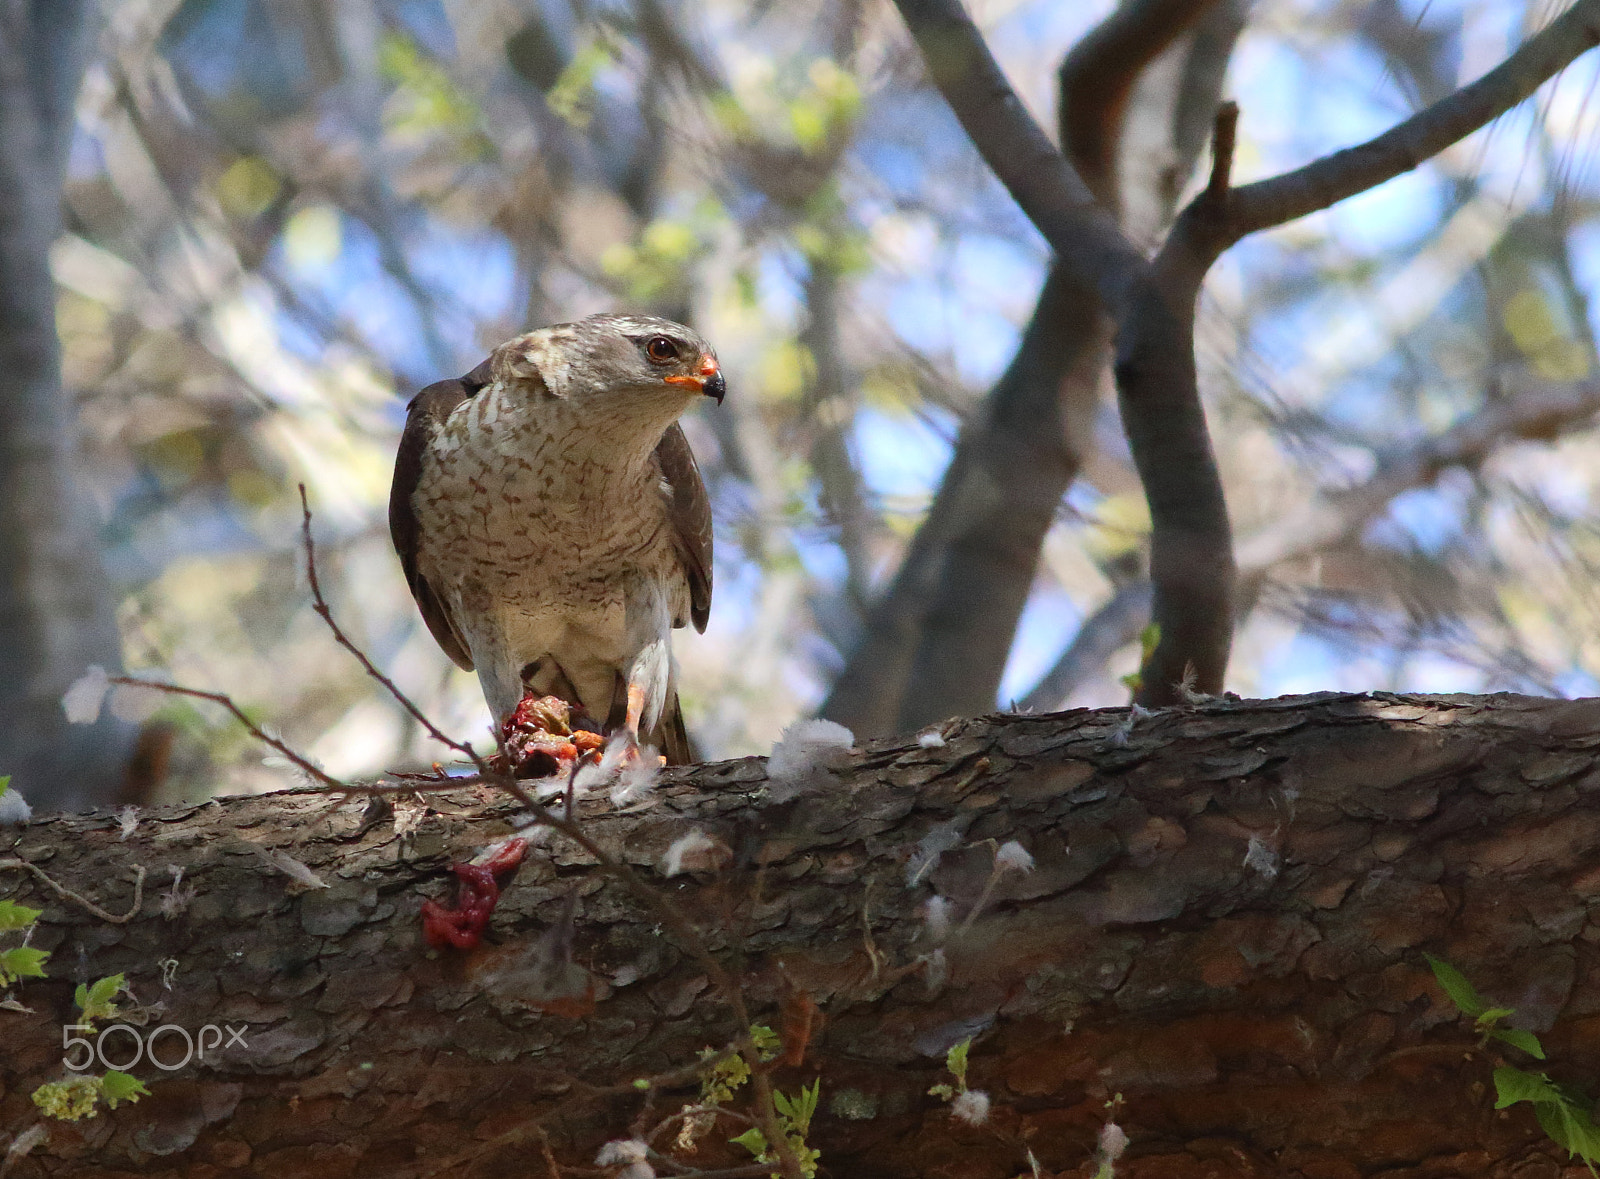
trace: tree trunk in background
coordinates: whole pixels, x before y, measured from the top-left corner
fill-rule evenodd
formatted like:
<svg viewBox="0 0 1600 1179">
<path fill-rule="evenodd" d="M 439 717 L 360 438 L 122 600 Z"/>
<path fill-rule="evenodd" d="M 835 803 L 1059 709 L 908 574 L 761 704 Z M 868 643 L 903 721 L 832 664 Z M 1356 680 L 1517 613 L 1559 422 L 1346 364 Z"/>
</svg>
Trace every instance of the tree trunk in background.
<svg viewBox="0 0 1600 1179">
<path fill-rule="evenodd" d="M 1052 268 L 1012 362 L 961 434 L 940 487 L 895 576 L 867 616 L 865 630 L 818 712 L 864 737 L 911 731 L 945 716 L 977 714 L 994 706 L 1018 624 L 1032 589 L 1041 549 L 1066 493 L 1091 454 L 1102 383 L 1108 381 L 1108 333 L 1097 298 Z M 1118 101 L 1101 110 L 1102 93 L 1087 95 L 1102 140 L 1113 145 L 1110 174 L 1080 154 L 1073 161 L 1109 207 L 1118 208 L 1134 241 L 1158 242 L 1205 146 L 1229 59 L 1245 18 L 1249 0 L 1226 0 L 1203 15 L 1135 78 L 1126 108 Z M 1076 66 L 1070 54 L 1061 80 L 1068 85 Z M 1071 99 L 1064 91 L 1062 119 Z"/>
<path fill-rule="evenodd" d="M 105 802 L 117 796 L 126 734 L 109 716 L 90 727 L 67 726 L 60 702 L 62 692 L 91 664 L 120 665 L 120 646 L 111 591 L 102 563 L 97 512 L 79 487 L 76 415 L 62 388 L 49 249 L 61 230 L 60 193 L 74 125 L 74 100 L 85 68 L 88 0 L 0 0 L 0 719 L 0 770 L 35 805 L 54 807 Z"/>
<path fill-rule="evenodd" d="M 1088 1175 L 1108 1100 L 1132 1142 L 1119 1177 L 1557 1175 L 1566 1161 L 1523 1104 L 1496 1112 L 1490 1072 L 1502 1057 L 1565 1081 L 1593 1080 L 1600 1049 L 1600 701 L 1328 694 L 1263 702 L 1219 702 L 1131 719 L 1125 709 L 947 722 L 944 747 L 870 742 L 810 794 L 773 804 L 759 758 L 678 770 L 643 805 L 618 813 L 598 797 L 581 807 L 584 830 L 685 911 L 711 954 L 742 979 L 752 1019 L 779 1027 L 802 991 L 823 1011 L 802 1063 L 774 1074 L 784 1092 L 821 1077 L 821 1104 L 809 1138 L 831 1176 L 1009 1179 L 1022 1173 Z M 243 1025 L 245 1041 L 172 1073 L 135 1065 L 152 1095 L 78 1124 L 57 1123 L 12 1176 L 546 1176 L 541 1131 L 560 1164 L 590 1166 L 601 1143 L 637 1134 L 696 1096 L 694 1078 L 646 1097 L 632 1080 L 688 1065 L 735 1033 L 728 1007 L 687 945 L 570 841 L 556 836 L 508 880 L 484 948 L 428 953 L 417 920 L 422 896 L 444 894 L 444 866 L 508 831 L 509 805 L 465 789 L 431 797 L 438 808 L 402 837 L 388 819 L 362 824 L 363 802 L 288 793 L 149 812 L 125 840 L 108 812 L 34 822 L 10 851 L 117 916 L 130 908 L 132 866 L 151 871 L 138 912 L 124 925 L 91 915 L 0 856 L 0 894 L 46 910 L 32 944 L 50 950 L 49 975 L 12 989 L 30 1011 L 0 1010 L 0 1129 L 22 1133 L 37 1121 L 29 1092 L 58 1075 L 75 984 L 123 971 L 154 1026 Z M 1550 1060 L 1536 1065 L 1502 1044 L 1483 1049 L 1434 984 L 1423 951 L 1445 957 L 1545 1043 Z M 933 1096 L 948 1047 L 972 1036 L 970 1083 L 993 1102 L 987 1125 L 963 1125 Z M 725 868 L 661 879 L 662 853 L 696 826 L 722 842 Z M 748 1164 L 724 1118 L 682 1162 L 702 1167 Z M 302 860 L 331 887 L 306 892 L 264 862 L 268 849 Z M 989 881 L 997 843 L 1015 839 L 1034 855 L 1035 869 Z M 181 915 L 159 914 L 172 864 L 198 892 Z M 940 935 L 922 917 L 934 893 L 950 899 L 952 921 Z M 106 1039 L 106 1056 L 125 1061 L 133 1046 L 124 1032 Z M 168 1031 L 157 1055 L 181 1059 L 182 1038 Z M 570 941 L 558 933 L 567 903 L 577 906 Z"/>
</svg>

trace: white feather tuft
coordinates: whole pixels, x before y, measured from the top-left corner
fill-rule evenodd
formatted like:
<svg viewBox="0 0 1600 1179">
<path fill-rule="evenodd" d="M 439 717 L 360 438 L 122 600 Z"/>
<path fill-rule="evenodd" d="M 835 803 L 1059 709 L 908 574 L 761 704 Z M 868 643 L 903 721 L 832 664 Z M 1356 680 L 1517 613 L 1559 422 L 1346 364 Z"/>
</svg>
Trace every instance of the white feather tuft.
<svg viewBox="0 0 1600 1179">
<path fill-rule="evenodd" d="M 1108 1122 L 1102 1126 L 1099 1136 L 1098 1151 L 1103 1163 L 1114 1164 L 1125 1152 L 1129 1142 L 1126 1132 L 1115 1122 Z"/>
<path fill-rule="evenodd" d="M 185 869 L 178 865 L 167 865 L 168 869 L 172 876 L 171 888 L 160 897 L 160 911 L 165 919 L 174 920 L 185 912 L 197 894 L 197 890 L 194 885 L 184 886 L 182 882 Z"/>
<path fill-rule="evenodd" d="M 14 824 L 19 825 L 27 823 L 31 818 L 31 808 L 18 790 L 13 787 L 0 788 L 0 825 Z M 0 778 L 0 783 L 5 779 Z"/>
<path fill-rule="evenodd" d="M 12 1162 L 29 1154 L 34 1148 L 47 1140 L 49 1136 L 48 1128 L 43 1122 L 35 1124 L 25 1131 L 18 1134 L 7 1148 L 0 1172 L 8 1170 Z"/>
<path fill-rule="evenodd" d="M 990 1099 L 987 1093 L 981 1090 L 968 1090 L 955 1097 L 951 1107 L 951 1112 L 954 1117 L 971 1125 L 981 1125 L 988 1121 L 990 1107 Z"/>
<path fill-rule="evenodd" d="M 610 790 L 610 800 L 614 807 L 621 808 L 642 800 L 648 796 L 655 786 L 659 772 L 659 758 L 653 746 L 642 746 L 639 757 L 624 764 Z"/>
<path fill-rule="evenodd" d="M 254 850 L 268 864 L 290 877 L 292 881 L 307 888 L 325 889 L 331 887 L 305 864 L 284 852 L 276 849 L 267 850 L 258 846 Z"/>
<path fill-rule="evenodd" d="M 1029 873 L 1033 871 L 1035 864 L 1034 858 L 1018 841 L 1012 840 L 1001 845 L 996 852 L 994 862 L 995 870 L 1000 872 L 1013 871 L 1023 873 Z"/>
<path fill-rule="evenodd" d="M 1259 835 L 1252 834 L 1249 839 L 1246 853 L 1242 865 L 1258 873 L 1268 880 L 1275 878 L 1279 871 L 1279 855 L 1263 841 Z"/>
<path fill-rule="evenodd" d="M 616 1174 L 616 1179 L 656 1179 L 656 1172 L 647 1160 L 648 1147 L 645 1142 L 638 1140 L 616 1140 L 605 1144 L 597 1155 L 595 1161 L 598 1166 L 623 1166 Z"/>
<path fill-rule="evenodd" d="M 925 749 L 937 749 L 946 747 L 946 741 L 943 735 L 937 730 L 931 730 L 919 734 L 917 740 L 918 745 Z"/>
<path fill-rule="evenodd" d="M 854 740 L 853 734 L 843 726 L 827 720 L 814 719 L 795 722 L 786 727 L 768 757 L 767 772 L 771 796 L 776 801 L 785 801 L 822 784 L 826 771 L 846 765 Z"/>
<path fill-rule="evenodd" d="M 949 972 L 948 960 L 944 950 L 940 948 L 934 950 L 925 960 L 925 982 L 928 993 L 940 992 L 948 980 Z"/>
<path fill-rule="evenodd" d="M 104 667 L 92 664 L 63 694 L 61 701 L 67 720 L 74 724 L 93 724 L 98 720 L 102 705 L 110 687 L 108 675 Z"/>
<path fill-rule="evenodd" d="M 697 827 L 674 841 L 662 858 L 663 873 L 669 878 L 685 871 L 700 871 L 717 867 L 717 852 L 726 850 L 723 846 Z"/>
<path fill-rule="evenodd" d="M 959 819 L 952 819 L 933 828 L 917 843 L 906 865 L 907 887 L 915 887 L 936 865 L 943 853 L 955 847 L 960 841 L 967 824 Z"/>
<path fill-rule="evenodd" d="M 604 1166 L 643 1161 L 647 1158 L 648 1150 L 647 1144 L 640 1140 L 613 1140 L 603 1145 L 595 1159 L 595 1165 Z"/>
</svg>

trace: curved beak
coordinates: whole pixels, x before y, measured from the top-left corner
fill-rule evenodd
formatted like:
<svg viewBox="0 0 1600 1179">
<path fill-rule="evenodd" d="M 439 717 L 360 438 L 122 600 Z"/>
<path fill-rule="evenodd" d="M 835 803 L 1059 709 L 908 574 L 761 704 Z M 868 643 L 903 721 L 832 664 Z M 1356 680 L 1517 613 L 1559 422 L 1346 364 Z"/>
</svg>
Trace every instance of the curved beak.
<svg viewBox="0 0 1600 1179">
<path fill-rule="evenodd" d="M 707 357 L 702 366 L 703 373 L 709 367 L 701 393 L 707 396 L 713 397 L 719 405 L 723 402 L 726 392 L 726 381 L 714 359 Z"/>
<path fill-rule="evenodd" d="M 708 355 L 703 358 L 696 374 L 674 375 L 662 378 L 667 383 L 691 386 L 703 394 L 714 398 L 720 406 L 726 394 L 726 382 L 714 357 Z"/>
</svg>

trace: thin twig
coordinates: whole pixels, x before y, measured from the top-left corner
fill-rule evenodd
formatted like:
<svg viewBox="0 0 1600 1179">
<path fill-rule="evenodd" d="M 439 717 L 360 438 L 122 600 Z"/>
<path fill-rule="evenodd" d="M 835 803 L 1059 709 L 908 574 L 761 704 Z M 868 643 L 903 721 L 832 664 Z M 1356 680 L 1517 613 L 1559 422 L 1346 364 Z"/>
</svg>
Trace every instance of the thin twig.
<svg viewBox="0 0 1600 1179">
<path fill-rule="evenodd" d="M 1369 141 L 1324 157 L 1291 172 L 1242 186 L 1233 192 L 1230 238 L 1223 248 L 1251 233 L 1296 219 L 1365 191 L 1414 168 L 1519 105 L 1556 74 L 1600 42 L 1600 0 L 1580 0 L 1531 37 L 1494 69 Z"/>
<path fill-rule="evenodd" d="M 1230 190 L 1231 174 L 1235 153 L 1239 108 L 1237 103 L 1230 100 L 1219 104 L 1214 120 L 1212 168 L 1206 194 L 1214 209 L 1221 211 L 1226 209 Z"/>
<path fill-rule="evenodd" d="M 424 1173 L 423 1179 L 429 1179 L 456 1165 L 470 1162 L 493 1150 L 519 1145 L 528 1135 L 541 1133 L 545 1122 L 558 1120 L 570 1108 L 582 1108 L 587 1114 L 599 1103 L 611 1098 L 631 1095 L 639 1091 L 641 1082 L 648 1092 L 672 1089 L 701 1079 L 705 1069 L 736 1053 L 742 1053 L 747 1036 L 712 1056 L 696 1060 L 693 1064 L 644 1078 L 632 1079 L 609 1086 L 594 1088 L 588 1087 L 566 1098 L 538 1117 L 516 1125 L 493 1138 L 474 1147 L 469 1154 L 459 1154 L 442 1162 L 434 1169 Z"/>
<path fill-rule="evenodd" d="M 541 1124 L 535 1128 L 540 1145 L 541 1153 L 549 1174 L 549 1179 L 561 1179 L 561 1171 L 553 1155 L 548 1134 Z"/>
<path fill-rule="evenodd" d="M 567 790 L 568 816 L 561 820 L 531 796 L 515 777 L 500 773 L 468 745 L 445 736 L 371 661 L 338 627 L 321 592 L 316 574 L 309 505 L 305 488 L 301 483 L 302 523 L 309 579 L 316 612 L 324 619 L 340 645 L 352 653 L 371 677 L 384 686 L 436 740 L 468 756 L 477 768 L 479 780 L 509 792 L 541 823 L 573 840 L 607 872 L 619 879 L 677 934 L 730 1004 L 742 1034 L 748 1034 L 750 1020 L 741 989 L 709 950 L 688 918 L 659 892 L 642 881 L 628 864 L 609 855 L 581 831 L 572 814 L 576 763 Z M 770 1082 L 760 1067 L 762 1063 L 754 1044 L 749 1042 L 741 1049 L 751 1070 L 756 1097 L 757 1120 L 787 1179 L 804 1179 L 800 1164 L 777 1123 Z M 316 770 L 317 776 L 333 789 L 351 794 L 352 788 Z M 273 744 L 300 764 L 310 765 L 279 742 Z M 242 719 L 246 719 L 225 696 L 219 699 Z"/>
<path fill-rule="evenodd" d="M 575 821 L 558 816 L 531 796 L 520 781 L 487 767 L 479 778 L 511 794 L 539 823 L 569 838 L 597 862 L 598 868 L 619 880 L 679 938 L 729 1004 L 740 1032 L 747 1037 L 751 1021 L 741 988 L 712 953 L 686 915 L 659 890 L 646 883 L 629 864 L 610 855 L 583 832 Z M 756 1120 L 788 1179 L 803 1179 L 803 1171 L 788 1142 L 778 1127 L 770 1082 L 754 1043 L 747 1038 L 739 1041 L 739 1049 L 751 1071 L 756 1100 Z M 368 788 L 339 785 L 337 789 L 355 793 L 368 792 Z M 474 1151 L 474 1158 L 497 1144 L 490 1141 Z"/>
<path fill-rule="evenodd" d="M 353 792 L 350 785 L 330 775 L 279 739 L 270 735 L 248 717 L 229 695 L 133 677 L 119 675 L 106 677 L 110 684 L 130 686 L 216 703 L 228 711 L 255 739 L 277 751 L 305 773 L 328 789 L 334 791 Z"/>
<path fill-rule="evenodd" d="M 138 914 L 142 904 L 142 891 L 146 870 L 142 865 L 135 865 L 134 895 L 128 910 L 120 916 L 109 912 L 75 891 L 60 884 L 31 862 L 19 857 L 10 857 L 0 861 L 0 870 L 11 868 L 23 868 L 51 887 L 60 896 L 76 903 L 98 918 L 113 924 L 126 924 Z"/>
<path fill-rule="evenodd" d="M 396 684 L 376 667 L 370 659 L 343 631 L 334 619 L 331 610 L 321 590 L 317 572 L 312 531 L 312 517 L 305 485 L 302 481 L 298 486 L 302 507 L 302 529 L 309 585 L 313 596 L 313 609 L 325 622 L 336 641 L 356 658 L 368 676 L 380 684 L 435 741 L 465 755 L 482 772 L 488 770 L 482 758 L 470 745 L 450 737 L 437 727 Z"/>
<path fill-rule="evenodd" d="M 526 792 L 519 781 L 502 774 L 498 784 L 525 806 L 539 821 L 576 842 L 605 871 L 621 881 L 679 937 L 729 1003 L 740 1031 L 747 1034 L 751 1022 L 741 989 L 714 955 L 685 914 L 664 894 L 641 879 L 630 864 L 612 857 L 587 836 L 575 822 L 558 818 Z M 751 1080 L 756 1096 L 756 1120 L 787 1179 L 805 1179 L 800 1164 L 777 1122 L 771 1084 L 754 1043 L 745 1039 L 741 1051 L 752 1074 Z"/>
</svg>

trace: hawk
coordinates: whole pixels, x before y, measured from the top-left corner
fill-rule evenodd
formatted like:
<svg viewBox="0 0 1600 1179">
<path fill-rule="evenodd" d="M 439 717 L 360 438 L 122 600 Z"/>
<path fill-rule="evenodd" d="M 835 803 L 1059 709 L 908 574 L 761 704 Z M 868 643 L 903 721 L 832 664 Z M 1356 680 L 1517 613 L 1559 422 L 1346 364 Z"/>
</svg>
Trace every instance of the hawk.
<svg viewBox="0 0 1600 1179">
<path fill-rule="evenodd" d="M 526 333 L 503 344 L 466 376 L 429 385 L 410 402 L 390 498 L 390 531 L 410 588 L 432 636 L 459 667 L 476 671 L 498 731 L 527 692 L 558 696 L 606 727 L 652 743 L 675 765 L 693 760 L 675 689 L 669 634 L 690 622 L 704 632 L 712 593 L 712 528 L 708 494 L 678 418 L 703 396 L 722 401 L 727 387 L 713 350 L 690 328 L 651 316 L 599 315 Z"/>
</svg>

